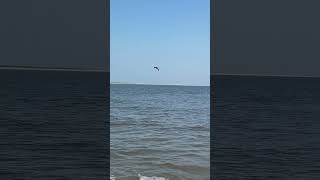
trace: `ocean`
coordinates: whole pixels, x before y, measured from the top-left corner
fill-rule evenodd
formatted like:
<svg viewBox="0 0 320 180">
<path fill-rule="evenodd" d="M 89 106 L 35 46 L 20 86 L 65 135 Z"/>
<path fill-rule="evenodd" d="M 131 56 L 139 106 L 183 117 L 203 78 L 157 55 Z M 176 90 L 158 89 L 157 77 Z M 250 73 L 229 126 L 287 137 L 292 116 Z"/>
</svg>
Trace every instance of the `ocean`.
<svg viewBox="0 0 320 180">
<path fill-rule="evenodd" d="M 96 180 L 109 179 L 109 171 L 108 166 L 109 152 L 108 143 L 109 133 L 108 84 L 106 83 L 109 77 L 108 73 L 86 72 L 50 71 L 28 70 L 0 70 L 0 148 L 0 179 L 7 180 Z"/>
<path fill-rule="evenodd" d="M 139 179 L 143 180 L 150 179 L 156 179 L 160 180 L 168 179 L 172 180 L 187 179 L 193 179 L 197 180 L 210 179 L 210 116 L 210 87 L 192 86 L 154 85 L 111 84 L 110 91 L 110 111 L 111 115 L 110 128 L 110 154 L 111 162 L 110 169 L 111 179 Z"/>
<path fill-rule="evenodd" d="M 276 77 L 232 76 L 211 76 L 212 80 L 212 93 L 215 95 L 211 97 L 212 104 L 211 147 L 212 177 L 217 180 L 225 180 L 233 179 L 244 180 L 255 179 L 268 180 L 272 179 L 287 180 L 313 180 L 320 179 L 320 78 Z"/>
</svg>

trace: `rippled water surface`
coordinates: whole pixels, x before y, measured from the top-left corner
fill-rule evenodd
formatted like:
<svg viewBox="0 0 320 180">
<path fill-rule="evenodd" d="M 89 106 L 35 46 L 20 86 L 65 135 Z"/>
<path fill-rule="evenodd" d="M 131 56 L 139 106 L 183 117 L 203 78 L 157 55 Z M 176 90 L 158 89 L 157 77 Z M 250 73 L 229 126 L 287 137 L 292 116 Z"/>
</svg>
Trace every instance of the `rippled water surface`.
<svg viewBox="0 0 320 180">
<path fill-rule="evenodd" d="M 107 90 L 106 81 L 108 77 L 106 73 L 77 72 L 4 70 L 0 70 L 0 79 L 1 83 L 0 94 L 0 180 L 58 180 L 99 180 L 108 179 L 108 169 L 107 165 L 108 157 L 108 146 L 107 141 L 108 135 Z"/>
<path fill-rule="evenodd" d="M 210 105 L 209 92 L 209 87 L 174 86 L 154 85 L 135 85 L 113 84 L 111 87 L 111 142 L 110 146 L 111 150 L 111 175 L 117 179 L 209 179 L 209 137 L 210 133 L 209 118 Z"/>
<path fill-rule="evenodd" d="M 214 111 L 212 125 L 213 138 L 211 138 L 213 167 L 212 167 L 214 179 L 220 180 L 229 179 L 235 179 L 246 180 L 250 179 L 269 180 L 315 180 L 320 179 L 320 78 L 274 77 L 234 76 L 214 76 L 214 87 L 215 99 L 213 99 L 213 107 Z"/>
</svg>

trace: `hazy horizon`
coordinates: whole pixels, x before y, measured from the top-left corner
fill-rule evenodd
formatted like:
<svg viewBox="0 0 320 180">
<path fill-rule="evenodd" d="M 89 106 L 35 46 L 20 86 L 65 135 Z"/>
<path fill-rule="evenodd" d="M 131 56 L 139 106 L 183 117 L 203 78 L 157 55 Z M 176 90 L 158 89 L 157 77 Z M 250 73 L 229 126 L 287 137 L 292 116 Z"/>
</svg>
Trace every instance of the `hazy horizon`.
<svg viewBox="0 0 320 180">
<path fill-rule="evenodd" d="M 91 69 L 73 68 L 55 67 L 46 67 L 28 66 L 16 66 L 4 65 L 0 65 L 0 70 L 33 70 L 50 71 L 71 71 L 88 72 L 109 72 L 105 69 Z"/>
<path fill-rule="evenodd" d="M 200 85 L 184 84 L 154 84 L 142 83 L 138 83 L 122 82 L 110 82 L 110 84 L 115 84 L 130 85 L 148 85 L 163 86 L 192 86 L 199 87 L 197 86 L 202 87 L 208 87 L 211 85 Z"/>
</svg>

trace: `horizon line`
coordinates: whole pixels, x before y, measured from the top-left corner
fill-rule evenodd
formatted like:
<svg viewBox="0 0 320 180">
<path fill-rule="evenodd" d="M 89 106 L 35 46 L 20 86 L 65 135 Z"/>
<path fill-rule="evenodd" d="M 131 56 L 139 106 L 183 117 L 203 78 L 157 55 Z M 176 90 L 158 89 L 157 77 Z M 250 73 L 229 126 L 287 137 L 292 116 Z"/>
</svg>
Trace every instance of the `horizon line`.
<svg viewBox="0 0 320 180">
<path fill-rule="evenodd" d="M 178 84 L 153 84 L 141 83 L 137 83 L 121 82 L 110 82 L 110 84 L 114 84 L 129 85 L 153 85 L 157 86 L 155 85 L 166 86 L 199 86 L 204 87 L 208 87 L 211 85 L 194 85 Z"/>
<path fill-rule="evenodd" d="M 45 67 L 27 66 L 10 66 L 0 65 L 0 70 L 27 70 L 44 71 L 68 71 L 85 72 L 108 72 L 108 71 L 100 69 L 90 69 L 72 68 L 65 68 L 55 67 L 53 68 L 49 67 Z"/>
<path fill-rule="evenodd" d="M 214 75 L 221 76 L 247 76 L 262 77 L 289 77 L 304 78 L 320 78 L 320 76 L 307 76 L 291 75 L 278 75 L 262 74 L 240 74 L 224 73 L 212 73 L 214 74 L 210 74 L 210 76 L 216 76 Z"/>
</svg>

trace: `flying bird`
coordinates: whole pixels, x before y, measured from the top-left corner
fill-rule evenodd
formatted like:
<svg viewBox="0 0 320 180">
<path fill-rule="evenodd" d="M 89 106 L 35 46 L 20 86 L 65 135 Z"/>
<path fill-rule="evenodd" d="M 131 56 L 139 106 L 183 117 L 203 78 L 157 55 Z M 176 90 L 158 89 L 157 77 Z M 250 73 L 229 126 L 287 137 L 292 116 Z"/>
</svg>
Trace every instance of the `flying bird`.
<svg viewBox="0 0 320 180">
<path fill-rule="evenodd" d="M 158 67 L 154 67 L 155 70 L 156 68 L 159 72 L 159 68 Z"/>
</svg>

